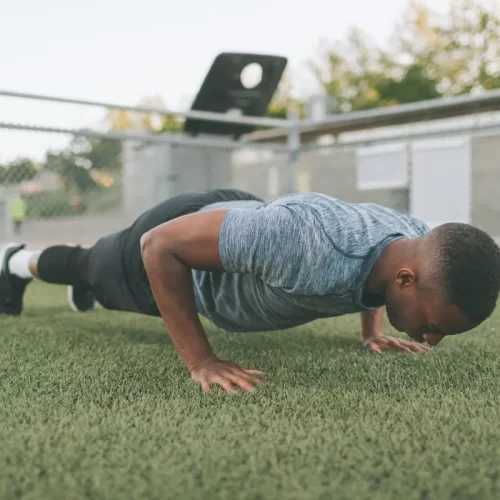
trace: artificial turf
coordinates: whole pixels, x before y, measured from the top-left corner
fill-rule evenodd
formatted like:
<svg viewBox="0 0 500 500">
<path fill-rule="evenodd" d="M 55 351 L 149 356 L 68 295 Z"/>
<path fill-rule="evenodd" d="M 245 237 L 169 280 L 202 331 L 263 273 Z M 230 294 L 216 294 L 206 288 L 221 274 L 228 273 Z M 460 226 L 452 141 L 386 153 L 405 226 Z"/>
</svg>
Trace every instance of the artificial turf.
<svg viewBox="0 0 500 500">
<path fill-rule="evenodd" d="M 447 339 L 430 354 L 414 355 L 399 353 L 370 354 L 360 345 L 358 316 L 327 320 L 284 332 L 249 334 L 228 334 L 205 323 L 212 345 L 222 357 L 265 372 L 266 384 L 253 394 L 230 395 L 218 390 L 207 396 L 189 379 L 158 319 L 101 310 L 83 315 L 72 313 L 65 304 L 64 288 L 34 283 L 29 289 L 22 318 L 0 318 L 0 498 L 59 499 L 212 499 L 391 499 L 500 498 L 500 312 L 472 333 Z"/>
</svg>

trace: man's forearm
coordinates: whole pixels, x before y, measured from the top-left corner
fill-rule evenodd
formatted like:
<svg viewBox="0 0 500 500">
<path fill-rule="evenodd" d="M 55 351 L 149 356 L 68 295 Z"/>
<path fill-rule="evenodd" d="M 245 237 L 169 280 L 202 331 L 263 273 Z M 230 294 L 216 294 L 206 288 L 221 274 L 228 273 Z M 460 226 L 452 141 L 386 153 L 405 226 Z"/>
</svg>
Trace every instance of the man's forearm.
<svg viewBox="0 0 500 500">
<path fill-rule="evenodd" d="M 381 335 L 383 331 L 383 324 L 384 308 L 380 308 L 370 311 L 365 311 L 361 313 L 361 318 L 362 334 L 363 342 L 377 335 Z"/>
<path fill-rule="evenodd" d="M 209 357 L 214 355 L 202 326 L 196 309 L 191 270 L 181 262 L 159 242 L 149 239 L 141 243 L 143 260 L 154 297 L 169 334 L 176 349 L 189 371 L 195 369 L 200 362 Z"/>
</svg>

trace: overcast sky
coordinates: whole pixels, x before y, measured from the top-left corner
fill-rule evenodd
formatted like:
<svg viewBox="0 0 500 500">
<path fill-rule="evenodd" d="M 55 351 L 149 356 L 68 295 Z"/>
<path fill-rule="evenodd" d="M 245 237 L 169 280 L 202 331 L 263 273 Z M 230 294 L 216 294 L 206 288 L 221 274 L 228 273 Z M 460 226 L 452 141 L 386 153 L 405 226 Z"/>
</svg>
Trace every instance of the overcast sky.
<svg viewBox="0 0 500 500">
<path fill-rule="evenodd" d="M 211 0 L 188 0 L 172 2 L 156 0 L 129 1 L 107 0 L 88 0 L 76 3 L 65 0 L 19 0 L 4 3 L 0 17 L 0 35 L 1 89 L 116 102 L 134 105 L 144 96 L 160 95 L 168 109 L 184 109 L 188 107 L 215 56 L 224 51 L 271 53 L 286 56 L 296 85 L 304 92 L 313 89 L 304 64 L 316 52 L 320 38 L 333 40 L 343 38 L 349 26 L 356 25 L 382 44 L 386 40 L 408 3 L 403 0 L 384 0 L 378 3 L 371 0 L 311 0 L 293 3 L 288 0 Z M 95 124 L 102 116 L 101 110 L 45 104 L 0 98 L 0 121 L 75 127 Z M 30 155 L 41 159 L 48 147 L 62 147 L 69 138 L 37 133 L 0 131 L 0 163 L 18 155 Z M 446 10 L 450 0 L 427 0 L 437 10 Z"/>
</svg>

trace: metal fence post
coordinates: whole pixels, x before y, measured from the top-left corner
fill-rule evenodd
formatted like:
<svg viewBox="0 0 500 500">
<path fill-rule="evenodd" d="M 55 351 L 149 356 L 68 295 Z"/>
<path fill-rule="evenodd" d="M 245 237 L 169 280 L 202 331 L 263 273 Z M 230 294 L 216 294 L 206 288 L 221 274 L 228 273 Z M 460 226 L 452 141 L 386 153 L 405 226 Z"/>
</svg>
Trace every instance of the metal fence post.
<svg viewBox="0 0 500 500">
<path fill-rule="evenodd" d="M 298 160 L 300 149 L 300 144 L 299 113 L 295 108 L 289 108 L 287 114 L 287 119 L 289 120 L 289 124 L 287 142 L 290 169 L 289 176 L 289 185 L 288 189 L 290 193 L 299 192 L 298 179 L 299 178 L 298 171 Z"/>
<path fill-rule="evenodd" d="M 408 195 L 407 196 L 407 211 L 409 215 L 414 215 L 412 214 L 413 190 L 413 142 L 409 139 L 406 144 L 407 158 L 407 177 L 408 181 L 407 190 Z"/>
</svg>

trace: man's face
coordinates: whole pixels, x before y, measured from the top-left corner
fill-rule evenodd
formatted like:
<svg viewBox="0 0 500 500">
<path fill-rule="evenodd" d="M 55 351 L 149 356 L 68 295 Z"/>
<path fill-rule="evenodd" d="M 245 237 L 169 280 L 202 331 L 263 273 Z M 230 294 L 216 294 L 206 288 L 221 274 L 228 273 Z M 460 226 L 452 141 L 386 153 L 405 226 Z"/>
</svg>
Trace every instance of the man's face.
<svg viewBox="0 0 500 500">
<path fill-rule="evenodd" d="M 386 298 L 386 309 L 389 321 L 394 328 L 401 332 L 405 332 L 414 340 L 418 342 L 426 342 L 431 345 L 437 345 L 446 335 L 455 335 L 469 330 L 477 326 L 470 323 L 456 306 L 449 303 L 440 289 L 431 285 L 417 285 L 415 278 L 411 270 L 403 270 L 398 273 L 398 277 L 389 288 Z"/>
</svg>

